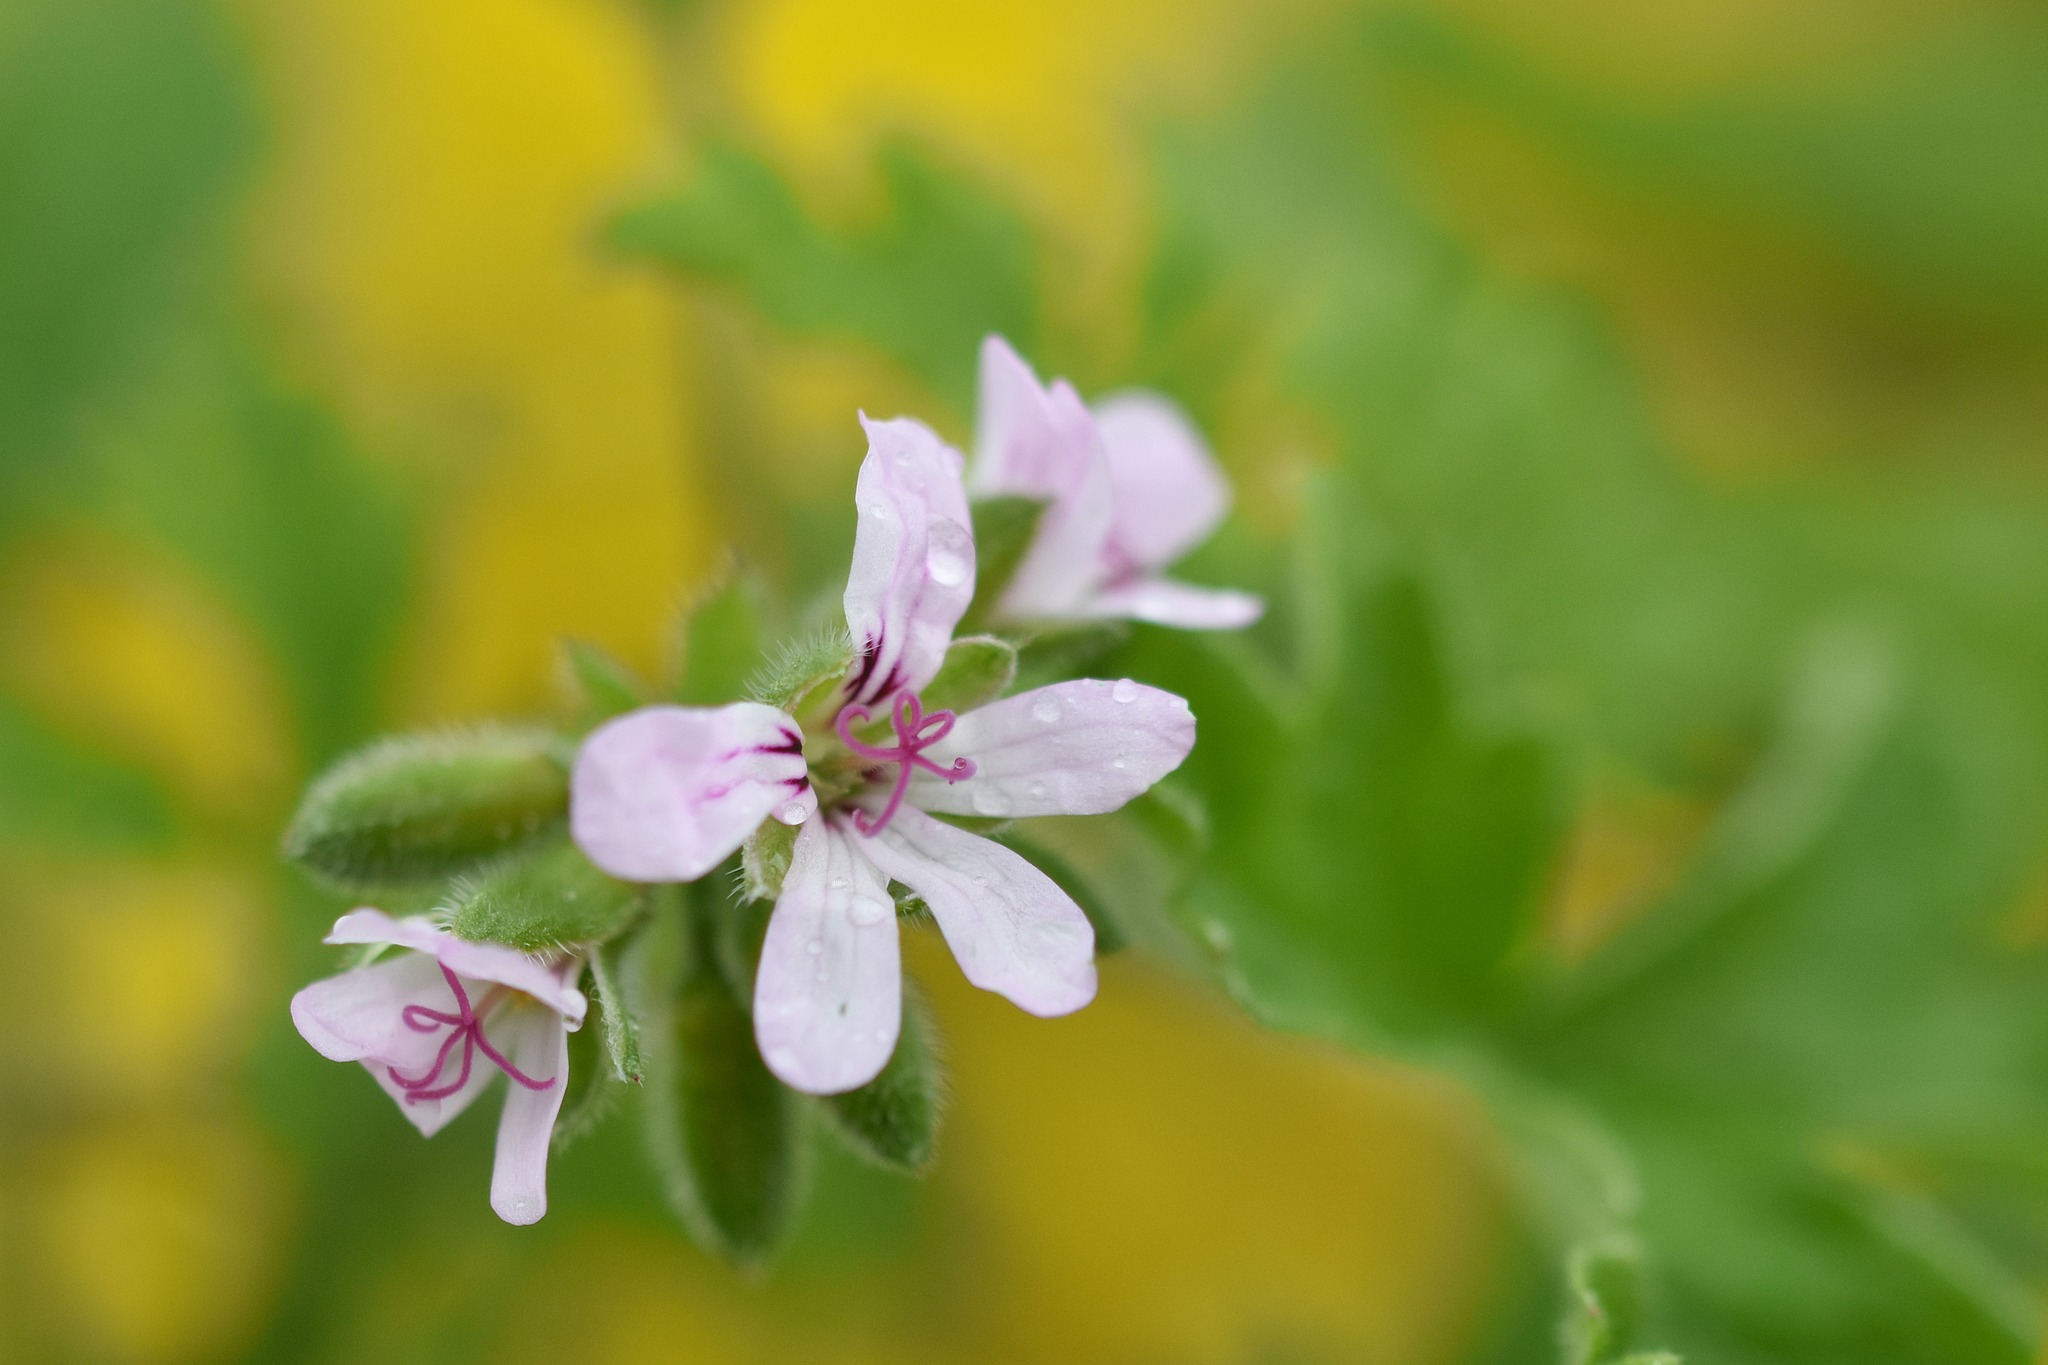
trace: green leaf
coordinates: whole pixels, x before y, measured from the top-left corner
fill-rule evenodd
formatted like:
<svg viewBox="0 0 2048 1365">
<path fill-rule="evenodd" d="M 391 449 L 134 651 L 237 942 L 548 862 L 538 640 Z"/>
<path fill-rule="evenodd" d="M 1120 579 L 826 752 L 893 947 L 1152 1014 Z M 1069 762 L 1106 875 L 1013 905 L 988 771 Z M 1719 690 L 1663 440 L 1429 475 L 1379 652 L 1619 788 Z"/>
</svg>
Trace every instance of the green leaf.
<svg viewBox="0 0 2048 1365">
<path fill-rule="evenodd" d="M 1563 1348 L 1563 1365 L 1613 1365 L 1633 1343 L 1639 1331 L 1642 1306 L 1642 1270 L 1640 1249 L 1628 1240 L 1612 1239 L 1574 1249 L 1567 1262 L 1567 1305 L 1560 1329 Z"/>
<path fill-rule="evenodd" d="M 381 740 L 342 760 L 309 788 L 283 839 L 286 855 L 338 885 L 361 888 L 412 883 L 461 872 L 556 828 L 565 816 L 568 792 L 567 754 L 561 737 L 538 729 L 478 728 Z"/>
<path fill-rule="evenodd" d="M 821 1104 L 839 1132 L 856 1151 L 880 1165 L 920 1174 L 933 1160 L 938 1125 L 947 1090 L 935 1023 L 920 993 L 906 979 L 903 994 L 902 1029 L 895 1049 L 880 1075 L 863 1087 L 824 1099 Z"/>
<path fill-rule="evenodd" d="M 586 729 L 646 705 L 649 699 L 648 690 L 626 665 L 598 646 L 580 640 L 564 640 L 561 646 L 563 666 L 578 697 L 580 723 Z"/>
<path fill-rule="evenodd" d="M 759 589 L 745 573 L 732 569 L 689 610 L 680 630 L 676 700 L 685 704 L 715 706 L 738 700 L 744 695 L 750 677 L 758 667 L 763 646 Z"/>
<path fill-rule="evenodd" d="M 600 945 L 591 952 L 589 963 L 593 985 L 593 995 L 602 1015 L 604 1048 L 613 1072 L 621 1082 L 637 1085 L 644 1080 L 639 1020 L 628 1002 L 614 966 L 615 949 L 610 945 Z"/>
<path fill-rule="evenodd" d="M 624 213 L 611 225 L 610 242 L 622 252 L 651 257 L 686 275 L 735 286 L 775 324 L 797 333 L 860 337 L 872 341 L 962 409 L 971 397 L 978 344 L 985 334 L 999 331 L 1030 353 L 1039 327 L 1035 245 L 1023 219 L 963 176 L 943 170 L 900 141 L 884 147 L 879 157 L 883 209 L 877 219 L 842 232 L 820 225 L 770 163 L 728 142 L 704 147 L 689 182 L 681 189 Z"/>
<path fill-rule="evenodd" d="M 802 1116 L 797 1096 L 774 1078 L 760 1061 L 748 1012 L 734 998 L 713 960 L 712 928 L 700 902 L 717 891 L 702 883 L 670 889 L 659 912 L 660 939 L 650 944 L 646 979 L 653 990 L 639 1012 L 647 1022 L 647 1143 L 675 1213 L 701 1244 L 743 1267 L 762 1263 L 789 1233 L 799 1204 L 804 1164 Z"/>
<path fill-rule="evenodd" d="M 927 713 L 948 709 L 960 715 L 1000 698 L 1011 683 L 1017 671 L 1017 650 L 1005 640 L 985 635 L 954 639 L 938 672 L 921 695 Z"/>
<path fill-rule="evenodd" d="M 976 548 L 976 582 L 974 598 L 962 620 L 972 623 L 987 621 L 1029 547 L 1047 504 L 1037 499 L 1014 496 L 974 498 L 970 507 Z"/>
<path fill-rule="evenodd" d="M 595 868 L 568 837 L 557 835 L 521 849 L 456 882 L 450 891 L 451 929 L 460 936 L 474 940 L 505 943 L 526 951 L 609 940 L 627 928 L 643 908 L 644 888 L 613 879 Z"/>
</svg>

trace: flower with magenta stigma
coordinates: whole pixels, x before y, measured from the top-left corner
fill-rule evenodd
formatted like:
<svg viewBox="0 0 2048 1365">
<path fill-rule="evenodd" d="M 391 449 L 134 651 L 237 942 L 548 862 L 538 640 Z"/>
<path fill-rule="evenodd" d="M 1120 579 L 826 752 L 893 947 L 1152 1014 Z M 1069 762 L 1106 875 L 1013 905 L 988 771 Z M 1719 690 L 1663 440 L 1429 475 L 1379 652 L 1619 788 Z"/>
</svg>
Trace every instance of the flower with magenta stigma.
<svg viewBox="0 0 2048 1365">
<path fill-rule="evenodd" d="M 646 706 L 592 732 L 574 761 L 570 831 L 588 858 L 611 875 L 635 881 L 693 881 L 719 866 L 768 818 L 798 828 L 764 941 L 752 996 L 756 1037 L 769 1068 L 793 1088 L 827 1095 L 863 1086 L 886 1065 L 898 1038 L 903 1003 L 894 882 L 926 904 L 968 980 L 1044 1017 L 1082 1008 L 1095 994 L 1094 931 L 1074 899 L 1019 853 L 954 821 L 1114 812 L 1177 767 L 1194 744 L 1196 722 L 1182 698 L 1128 680 L 1063 682 L 960 711 L 929 707 L 923 694 L 938 676 L 975 589 L 975 550 L 960 456 L 919 422 L 863 420 L 871 444 L 856 485 L 857 535 L 844 604 L 854 661 L 824 707 L 802 718 L 757 701 L 712 708 Z"/>
<path fill-rule="evenodd" d="M 432 1136 L 470 1105 L 500 1072 L 507 1078 L 507 1094 L 499 1125 L 491 1194 L 491 1206 L 506 1223 L 535 1223 L 546 1212 L 546 1160 L 568 1076 L 567 1033 L 581 1026 L 587 1002 L 573 984 L 582 971 L 581 959 L 566 953 L 539 959 L 505 945 L 466 941 L 422 918 L 394 919 L 373 908 L 344 914 L 324 940 L 331 945 L 387 945 L 403 952 L 311 984 L 294 995 L 290 1011 L 301 1034 L 319 1053 L 333 1060 L 361 1062 L 423 1136 Z"/>
</svg>

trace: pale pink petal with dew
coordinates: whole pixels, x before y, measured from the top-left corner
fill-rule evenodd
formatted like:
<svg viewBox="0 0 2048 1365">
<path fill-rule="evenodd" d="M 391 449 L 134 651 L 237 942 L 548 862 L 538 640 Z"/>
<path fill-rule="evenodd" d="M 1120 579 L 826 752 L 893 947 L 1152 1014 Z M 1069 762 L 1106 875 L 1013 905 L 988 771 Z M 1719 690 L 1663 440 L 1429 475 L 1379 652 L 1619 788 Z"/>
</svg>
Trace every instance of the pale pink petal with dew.
<svg viewBox="0 0 2048 1365">
<path fill-rule="evenodd" d="M 1092 414 L 1065 380 L 1043 387 L 1026 362 L 999 335 L 985 338 L 981 354 L 973 482 L 977 494 L 1022 496 L 1046 502 L 1031 543 L 1018 565 L 999 603 L 1002 613 L 1014 619 L 1062 616 L 1114 568 L 1106 556 L 1113 515 L 1113 495 L 1106 455 Z"/>
<path fill-rule="evenodd" d="M 996 817 L 1102 814 L 1120 808 L 1179 766 L 1195 743 L 1196 723 L 1185 699 L 1133 681 L 1080 680 L 1050 685 L 992 703 L 959 717 L 950 733 L 925 754 L 941 767 L 964 755 L 975 764 L 974 775 L 950 784 L 921 770 L 913 777 L 906 799 L 929 812 Z"/>
<path fill-rule="evenodd" d="M 588 1008 L 584 996 L 573 987 L 574 973 L 565 977 L 558 963 L 548 962 L 506 945 L 462 939 L 419 915 L 396 920 L 379 910 L 364 907 L 340 917 L 323 941 L 331 945 L 389 944 L 431 956 L 461 977 L 509 986 L 542 1001 L 578 1024 Z M 436 971 L 432 974 L 442 995 L 446 996 L 445 984 Z"/>
<path fill-rule="evenodd" d="M 768 1068 L 793 1088 L 813 1094 L 841 1093 L 871 1081 L 886 1064 L 896 1044 L 901 1014 L 900 955 L 895 907 L 884 880 L 864 853 L 868 841 L 833 821 L 820 820 L 802 827 L 764 941 L 755 987 L 754 1018 L 758 1044 Z"/>
<path fill-rule="evenodd" d="M 507 1078 L 505 1102 L 499 1124 L 490 1197 L 492 1209 L 507 1223 L 521 1225 L 537 1222 L 547 1211 L 546 1168 L 552 1133 L 568 1082 L 567 1030 L 560 1015 L 521 1001 L 503 1008 L 490 1022 L 489 1035 L 492 1043 L 524 1076 L 550 1084 L 536 1091 Z"/>
<path fill-rule="evenodd" d="M 800 820 L 814 810 L 799 726 L 786 714 L 765 704 L 742 702 L 716 708 L 654 706 L 628 713 L 596 729 L 579 749 L 572 772 L 570 822 L 572 837 L 594 864 L 615 877 L 638 882 L 683 882 L 698 879 L 722 863 L 769 816 Z"/>
<path fill-rule="evenodd" d="M 1222 471 L 1194 425 L 1177 405 L 1157 393 L 1134 391 L 1099 399 L 1092 407 L 1106 454 L 1114 505 L 1110 547 L 1126 570 L 1157 570 L 1175 561 L 1204 541 L 1224 519 L 1230 504 L 1230 489 Z"/>
<path fill-rule="evenodd" d="M 295 994 L 290 1005 L 293 1021 L 306 1041 L 327 1059 L 346 1062 L 375 1058 L 410 1065 L 424 1045 L 430 1062 L 433 1046 L 403 1024 L 404 1008 L 419 1004 L 438 1010 L 453 1008 L 453 998 L 434 956 L 406 951 L 376 963 L 312 983 Z"/>
<path fill-rule="evenodd" d="M 1072 613 L 1077 616 L 1143 621 L 1181 629 L 1222 630 L 1242 628 L 1256 622 L 1265 612 L 1261 597 L 1239 591 L 1198 587 L 1161 577 L 1126 582 L 1093 594 Z"/>
<path fill-rule="evenodd" d="M 856 484 L 857 537 L 843 602 L 849 631 L 859 655 L 846 689 L 849 701 L 871 705 L 885 701 L 901 690 L 919 690 L 937 673 L 951 640 L 953 629 L 972 600 L 975 586 L 975 551 L 959 453 L 913 419 L 874 421 L 861 416 L 871 444 Z"/>
<path fill-rule="evenodd" d="M 964 974 L 973 985 L 1001 994 L 1032 1014 L 1049 1017 L 1069 1013 L 1089 1003 L 1096 993 L 1093 929 L 1079 907 L 1052 880 L 1012 850 L 905 807 L 862 848 L 884 875 L 910 887 L 929 907 Z"/>
</svg>

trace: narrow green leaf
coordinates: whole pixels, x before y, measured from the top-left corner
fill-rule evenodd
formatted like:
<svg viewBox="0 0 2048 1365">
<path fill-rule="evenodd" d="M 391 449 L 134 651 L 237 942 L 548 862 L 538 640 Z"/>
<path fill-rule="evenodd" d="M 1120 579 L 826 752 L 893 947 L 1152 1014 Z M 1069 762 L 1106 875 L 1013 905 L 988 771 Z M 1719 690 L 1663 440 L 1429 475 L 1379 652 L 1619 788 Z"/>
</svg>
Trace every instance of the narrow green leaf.
<svg viewBox="0 0 2048 1365">
<path fill-rule="evenodd" d="M 628 667 L 598 646 L 580 640 L 564 640 L 561 645 L 563 666 L 578 698 L 581 724 L 588 728 L 647 704 L 649 691 Z"/>
<path fill-rule="evenodd" d="M 450 894 L 453 932 L 468 939 L 505 943 L 529 952 L 553 946 L 606 941 L 621 932 L 642 909 L 643 888 L 615 880 L 596 869 L 568 837 L 559 835 L 535 844 L 458 881 Z"/>
<path fill-rule="evenodd" d="M 982 634 L 954 640 L 937 674 L 921 694 L 926 713 L 947 709 L 961 714 L 1000 698 L 1017 675 L 1017 651 L 1008 641 Z"/>
<path fill-rule="evenodd" d="M 1642 1286 L 1641 1254 L 1632 1241 L 1616 1238 L 1579 1246 L 1571 1252 L 1567 1266 L 1567 1306 L 1560 1326 L 1564 1365 L 1613 1365 L 1632 1343 L 1640 1325 Z"/>
<path fill-rule="evenodd" d="M 976 585 L 974 597 L 964 618 L 968 622 L 986 621 L 1002 596 L 1030 544 L 1047 504 L 1027 497 L 1003 496 L 975 499 L 971 506 L 976 553 Z"/>
<path fill-rule="evenodd" d="M 798 1098 L 768 1072 L 759 1057 L 748 1012 L 737 1003 L 715 966 L 702 899 L 717 894 L 715 886 L 678 887 L 662 898 L 660 937 L 649 945 L 644 980 L 652 989 L 641 1013 L 648 1022 L 646 1134 L 650 1156 L 677 1216 L 704 1246 L 745 1267 L 763 1262 L 790 1230 L 799 1202 L 804 1155 Z"/>
<path fill-rule="evenodd" d="M 852 1149 L 878 1164 L 914 1173 L 927 1169 L 934 1155 L 937 1128 L 945 1100 L 946 1080 L 936 1026 L 920 993 L 908 981 L 904 982 L 902 1026 L 896 1048 L 882 1072 L 871 1083 L 852 1091 L 824 1098 L 823 1108 Z"/>
<path fill-rule="evenodd" d="M 741 698 L 750 675 L 758 666 L 763 643 L 759 591 L 750 576 L 734 569 L 694 604 L 688 612 L 679 632 L 678 680 L 674 699 L 692 705 L 722 705 Z"/>
<path fill-rule="evenodd" d="M 602 1036 L 613 1073 L 621 1082 L 637 1085 L 643 1081 L 643 1070 L 639 1020 L 625 997 L 614 963 L 614 948 L 601 944 L 591 953 L 589 961 L 594 997 L 602 1018 Z"/>
<path fill-rule="evenodd" d="M 586 1021 L 585 1027 L 569 1035 L 568 1089 L 551 1137 L 550 1149 L 557 1154 L 567 1150 L 591 1134 L 615 1113 L 628 1092 L 605 1061 L 598 1032 Z"/>
<path fill-rule="evenodd" d="M 417 882 L 459 873 L 555 828 L 566 814 L 568 790 L 567 747 L 559 736 L 545 731 L 493 727 L 384 739 L 342 760 L 312 785 L 285 833 L 285 855 L 344 887 L 370 887 Z"/>
</svg>

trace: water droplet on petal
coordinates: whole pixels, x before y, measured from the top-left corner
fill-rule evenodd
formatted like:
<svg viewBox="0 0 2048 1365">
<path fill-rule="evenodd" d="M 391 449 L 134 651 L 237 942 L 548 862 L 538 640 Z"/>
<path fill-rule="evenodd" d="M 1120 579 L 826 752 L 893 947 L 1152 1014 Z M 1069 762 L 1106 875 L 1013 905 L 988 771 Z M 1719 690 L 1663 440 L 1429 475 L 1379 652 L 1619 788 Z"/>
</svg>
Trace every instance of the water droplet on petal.
<svg viewBox="0 0 2048 1365">
<path fill-rule="evenodd" d="M 1032 796 L 1037 799 L 1043 799 L 1047 793 L 1047 788 L 1045 782 L 1039 781 L 1031 784 L 1030 791 Z"/>
<path fill-rule="evenodd" d="M 1059 721 L 1063 709 L 1058 697 L 1049 691 L 1045 691 L 1034 701 L 1031 709 L 1035 718 L 1041 722 L 1049 724 Z"/>
<path fill-rule="evenodd" d="M 974 885 L 987 885 L 989 880 L 986 875 L 977 873 L 972 875 L 971 880 Z"/>
<path fill-rule="evenodd" d="M 1126 768 L 1126 759 L 1122 756 L 1117 756 L 1112 761 L 1112 767 L 1120 770 Z"/>
<path fill-rule="evenodd" d="M 812 955 L 821 955 L 824 949 L 824 946 L 821 940 L 817 939 L 812 939 L 806 943 L 806 952 Z"/>
<path fill-rule="evenodd" d="M 1117 681 L 1112 688 L 1112 697 L 1115 702 L 1127 704 L 1135 700 L 1139 694 L 1139 687 L 1133 680 L 1126 678 Z"/>
<path fill-rule="evenodd" d="M 946 518 L 937 518 L 929 525 L 926 569 L 932 580 L 942 586 L 953 587 L 964 583 L 972 572 L 973 543 L 970 533 L 958 523 Z"/>
<path fill-rule="evenodd" d="M 843 889 L 850 885 L 849 877 L 842 875 L 830 878 L 830 886 L 836 889 Z"/>
<path fill-rule="evenodd" d="M 791 826 L 801 825 L 808 818 L 809 808 L 802 803 L 791 801 L 783 805 L 778 813 L 778 818 L 781 823 Z"/>
<path fill-rule="evenodd" d="M 872 897 L 863 897 L 855 900 L 850 908 L 849 916 L 853 924 L 860 927 L 870 927 L 885 921 L 893 909 L 891 905 Z"/>
<path fill-rule="evenodd" d="M 1007 796 L 991 786 L 984 785 L 976 788 L 972 798 L 972 805 L 978 814 L 991 817 L 999 817 L 1007 814 L 1011 808 Z"/>
</svg>

